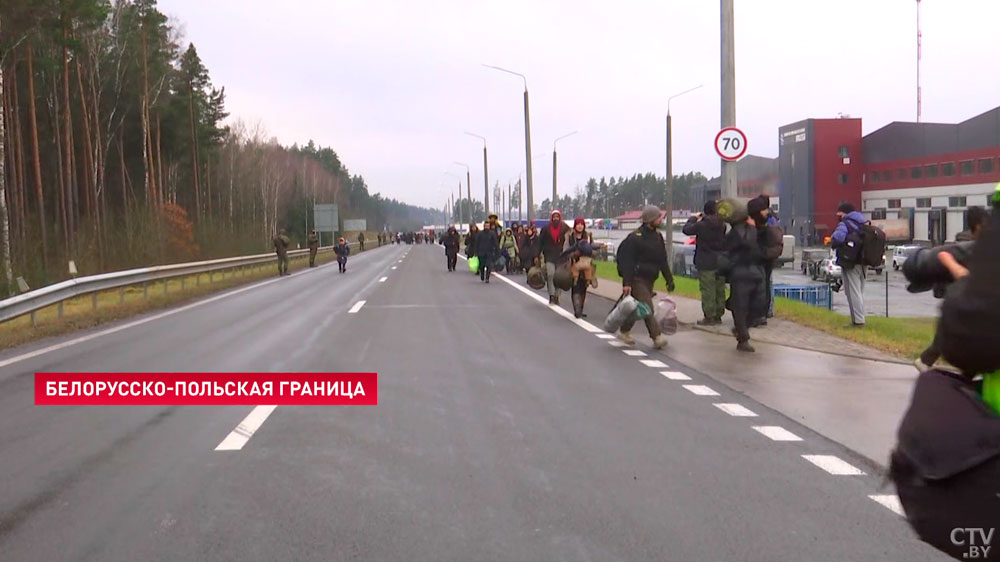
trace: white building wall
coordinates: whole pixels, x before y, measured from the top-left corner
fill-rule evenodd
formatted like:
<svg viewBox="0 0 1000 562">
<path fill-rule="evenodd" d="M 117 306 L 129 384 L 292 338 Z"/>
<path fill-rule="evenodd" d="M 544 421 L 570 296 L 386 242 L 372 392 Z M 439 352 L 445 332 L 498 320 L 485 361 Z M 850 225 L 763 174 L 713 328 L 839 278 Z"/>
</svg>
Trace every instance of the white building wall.
<svg viewBox="0 0 1000 562">
<path fill-rule="evenodd" d="M 964 224 L 964 213 L 969 206 L 989 207 L 988 200 L 997 186 L 991 183 L 983 184 L 953 185 L 931 187 L 862 191 L 863 212 L 869 217 L 874 209 L 886 209 L 887 218 L 898 218 L 899 214 L 898 210 L 888 208 L 889 199 L 900 199 L 901 209 L 914 209 L 913 237 L 915 241 L 929 241 L 928 222 L 929 208 L 917 208 L 917 198 L 930 198 L 932 209 L 947 209 L 946 240 L 954 240 L 955 235 L 962 231 Z M 949 197 L 966 197 L 966 207 L 949 207 Z"/>
</svg>

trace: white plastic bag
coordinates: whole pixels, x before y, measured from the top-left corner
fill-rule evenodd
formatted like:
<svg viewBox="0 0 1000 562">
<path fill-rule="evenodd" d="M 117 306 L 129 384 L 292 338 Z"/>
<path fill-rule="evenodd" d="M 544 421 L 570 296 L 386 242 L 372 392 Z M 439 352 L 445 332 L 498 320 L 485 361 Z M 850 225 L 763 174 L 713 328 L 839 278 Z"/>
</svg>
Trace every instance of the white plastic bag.
<svg viewBox="0 0 1000 562">
<path fill-rule="evenodd" d="M 661 297 L 655 303 L 654 318 L 660 327 L 662 333 L 666 335 L 672 335 L 676 333 L 678 329 L 678 321 L 676 311 L 676 303 L 667 297 Z"/>
<path fill-rule="evenodd" d="M 603 327 L 606 332 L 611 333 L 616 333 L 624 322 L 625 322 L 636 313 L 638 306 L 638 302 L 630 295 L 622 297 L 606 318 Z"/>
</svg>

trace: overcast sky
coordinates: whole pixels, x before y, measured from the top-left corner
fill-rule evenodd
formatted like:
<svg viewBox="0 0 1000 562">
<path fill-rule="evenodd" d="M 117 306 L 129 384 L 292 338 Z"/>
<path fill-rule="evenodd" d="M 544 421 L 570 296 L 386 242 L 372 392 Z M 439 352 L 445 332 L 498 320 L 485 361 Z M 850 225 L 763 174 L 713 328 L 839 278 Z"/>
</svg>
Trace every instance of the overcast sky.
<svg viewBox="0 0 1000 562">
<path fill-rule="evenodd" d="M 443 172 L 466 175 L 456 159 L 471 165 L 473 198 L 483 197 L 482 143 L 462 132 L 472 131 L 488 138 L 490 183 L 514 180 L 525 167 L 522 85 L 520 78 L 481 67 L 483 63 L 506 67 L 528 76 L 536 203 L 551 195 L 553 139 L 574 130 L 580 133 L 559 143 L 559 193 L 571 193 L 590 177 L 629 175 L 651 171 L 665 175 L 665 105 L 669 96 L 702 83 L 705 87 L 673 101 L 675 173 L 696 170 L 713 177 L 720 169 L 712 144 L 719 127 L 719 2 L 715 0 L 440 0 L 428 1 L 394 0 L 160 0 L 160 8 L 182 26 L 187 41 L 194 42 L 216 85 L 226 87 L 228 108 L 234 117 L 261 124 L 284 144 L 315 142 L 335 149 L 352 173 L 363 174 L 371 190 L 415 204 L 440 208 L 459 181 Z M 835 117 L 840 113 L 863 118 L 865 134 L 895 120 L 912 121 L 916 116 L 916 4 L 914 0 L 736 0 L 737 124 L 748 134 L 750 154 L 777 156 L 777 127 L 808 117 Z M 996 61 L 1000 0 L 925 0 L 922 4 L 924 121 L 958 122 L 1000 105 L 1000 75 Z"/>
</svg>

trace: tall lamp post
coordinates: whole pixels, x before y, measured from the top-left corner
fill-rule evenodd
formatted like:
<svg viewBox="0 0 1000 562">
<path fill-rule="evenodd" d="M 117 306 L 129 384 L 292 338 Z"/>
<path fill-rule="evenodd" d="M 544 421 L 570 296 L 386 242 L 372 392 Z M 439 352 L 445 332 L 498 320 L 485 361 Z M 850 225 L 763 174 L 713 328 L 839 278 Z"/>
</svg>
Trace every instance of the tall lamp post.
<svg viewBox="0 0 1000 562">
<path fill-rule="evenodd" d="M 458 179 L 459 222 L 460 225 L 464 223 L 464 212 L 463 207 L 461 204 L 462 195 L 461 184 L 461 177 L 451 172 L 445 171 L 445 174 Z M 469 213 L 471 217 L 471 202 L 470 200 L 470 208 Z M 470 218 L 469 222 L 471 225 L 471 218 Z"/>
<path fill-rule="evenodd" d="M 521 77 L 524 83 L 524 92 L 523 96 L 524 102 L 525 142 L 526 168 L 528 220 L 530 222 L 534 220 L 533 192 L 533 187 L 531 157 L 530 130 L 529 97 L 526 82 L 526 77 L 519 73 L 510 70 L 495 66 L 485 64 L 482 66 Z"/>
<path fill-rule="evenodd" d="M 489 192 L 488 171 L 487 149 L 486 142 L 486 138 L 475 133 L 465 132 L 465 134 L 482 140 L 484 144 L 483 152 L 484 160 L 484 209 L 488 217 L 489 211 L 488 196 Z"/>
<path fill-rule="evenodd" d="M 556 145 L 558 141 L 574 135 L 578 133 L 578 131 L 574 131 L 557 138 L 553 143 L 553 166 L 552 197 L 553 207 L 558 199 L 557 192 L 557 156 Z"/>
<path fill-rule="evenodd" d="M 720 35 L 721 99 L 721 128 L 736 127 L 735 63 L 734 14 L 734 0 L 720 0 L 720 23 L 721 31 Z M 737 197 L 737 162 L 733 161 L 723 160 L 721 164 L 721 197 Z"/>
<path fill-rule="evenodd" d="M 466 180 L 467 190 L 467 194 L 470 204 L 469 216 L 469 220 L 470 226 L 473 221 L 472 218 L 473 211 L 472 207 L 471 190 L 471 175 L 469 165 L 461 162 L 456 161 L 452 164 L 463 166 L 465 167 L 467 173 Z"/>
<path fill-rule="evenodd" d="M 699 85 L 669 97 L 667 103 L 666 132 L 666 168 L 667 184 L 665 208 L 668 226 L 667 239 L 667 251 L 668 263 L 672 264 L 673 252 L 673 224 L 672 220 L 673 212 L 673 184 L 672 161 L 672 118 L 670 108 L 670 103 L 674 99 L 699 89 L 703 86 Z"/>
</svg>

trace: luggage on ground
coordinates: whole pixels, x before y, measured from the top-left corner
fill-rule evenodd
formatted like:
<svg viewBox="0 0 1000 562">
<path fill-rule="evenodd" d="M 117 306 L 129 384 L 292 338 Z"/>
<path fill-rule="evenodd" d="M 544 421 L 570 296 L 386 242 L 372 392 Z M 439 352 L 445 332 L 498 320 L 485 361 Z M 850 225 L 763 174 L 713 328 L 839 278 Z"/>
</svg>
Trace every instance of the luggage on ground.
<svg viewBox="0 0 1000 562">
<path fill-rule="evenodd" d="M 676 311 L 676 303 L 671 299 L 662 296 L 655 303 L 655 307 L 654 316 L 663 334 L 670 335 L 676 334 L 678 327 L 678 321 Z"/>
</svg>

